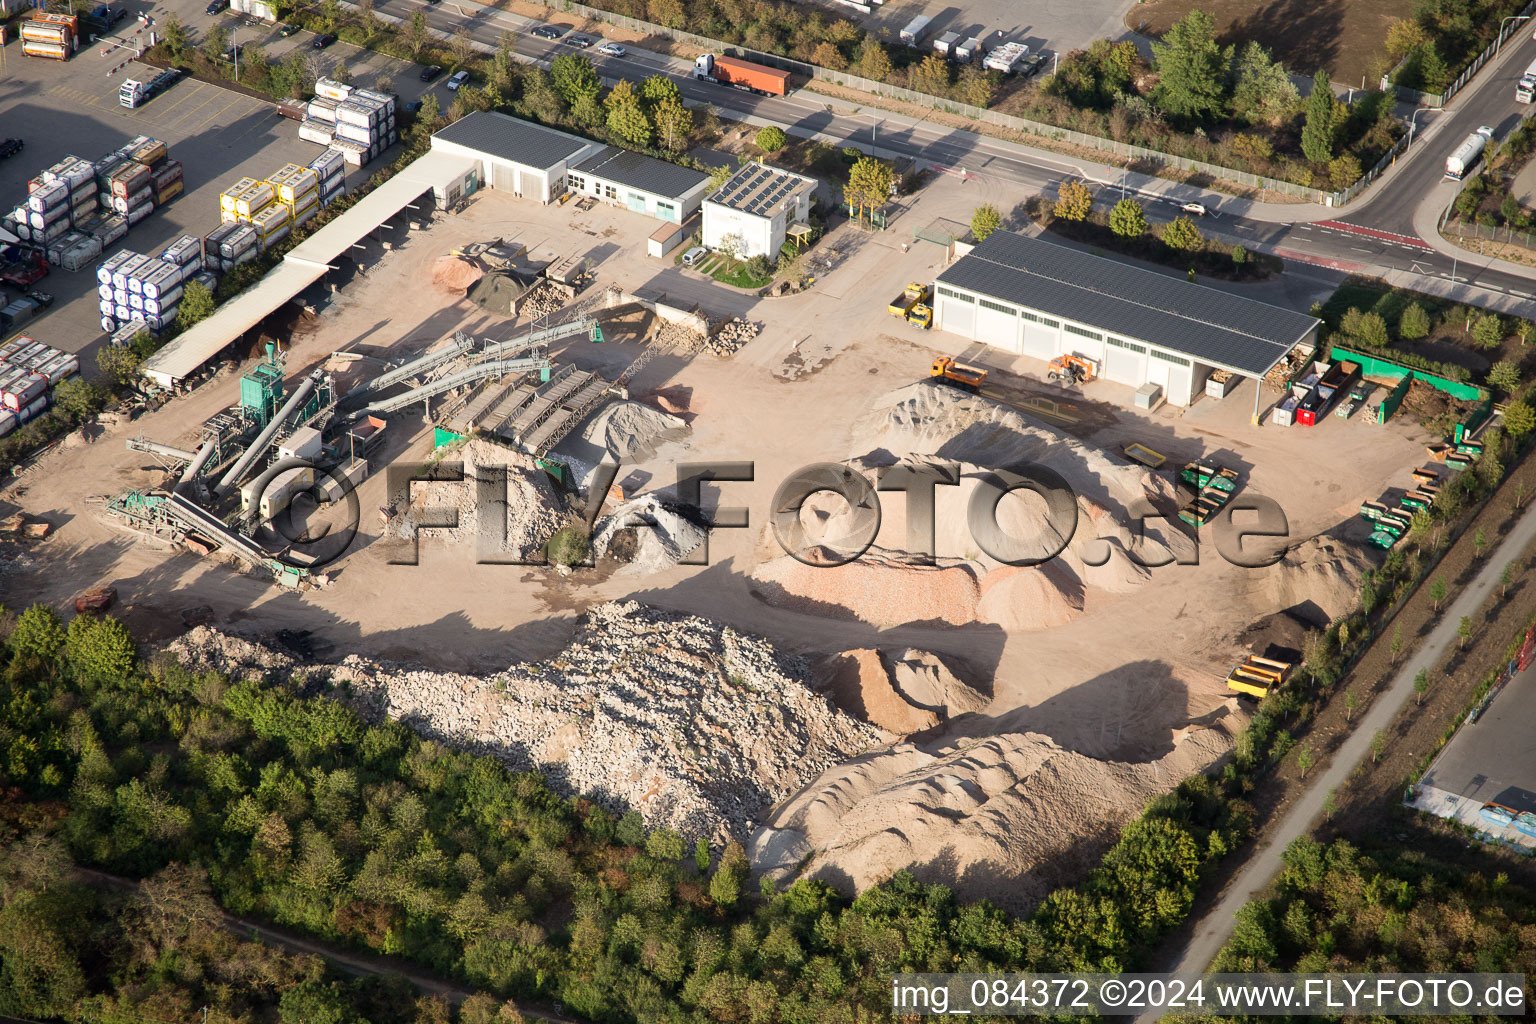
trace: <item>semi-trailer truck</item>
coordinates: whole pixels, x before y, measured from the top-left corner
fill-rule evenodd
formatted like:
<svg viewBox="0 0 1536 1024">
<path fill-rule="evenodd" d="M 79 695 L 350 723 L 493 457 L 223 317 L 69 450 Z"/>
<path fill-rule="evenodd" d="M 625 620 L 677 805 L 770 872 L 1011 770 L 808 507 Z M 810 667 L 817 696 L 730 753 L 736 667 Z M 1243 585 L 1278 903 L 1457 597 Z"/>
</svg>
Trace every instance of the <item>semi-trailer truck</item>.
<svg viewBox="0 0 1536 1024">
<path fill-rule="evenodd" d="M 697 80 L 710 81 L 765 95 L 785 96 L 788 92 L 790 73 L 736 58 L 705 53 L 697 57 L 692 75 Z"/>
<path fill-rule="evenodd" d="M 914 18 L 900 30 L 900 40 L 908 46 L 914 46 L 918 45 L 927 31 L 933 19 L 932 16 L 922 15 Z"/>
<path fill-rule="evenodd" d="M 1444 177 L 1460 181 L 1476 163 L 1487 145 L 1493 139 L 1493 129 L 1484 125 L 1474 132 L 1447 158 Z"/>
<path fill-rule="evenodd" d="M 1536 60 L 1533 60 L 1524 72 L 1517 82 L 1515 91 L 1517 103 L 1530 103 L 1536 96 Z"/>
</svg>

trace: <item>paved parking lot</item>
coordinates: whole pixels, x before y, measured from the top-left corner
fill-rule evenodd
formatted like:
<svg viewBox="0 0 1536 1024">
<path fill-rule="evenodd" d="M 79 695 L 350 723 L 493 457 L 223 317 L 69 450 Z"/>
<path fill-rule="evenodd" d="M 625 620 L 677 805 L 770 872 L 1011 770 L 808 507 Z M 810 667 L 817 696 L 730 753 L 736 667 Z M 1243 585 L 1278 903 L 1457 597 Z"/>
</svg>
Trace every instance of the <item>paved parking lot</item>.
<svg viewBox="0 0 1536 1024">
<path fill-rule="evenodd" d="M 963 6 L 941 0 L 895 0 L 875 9 L 871 15 L 861 18 L 849 8 L 832 5 L 841 16 L 850 16 L 889 41 L 898 41 L 900 29 L 921 14 L 934 18 L 921 45 L 927 47 L 942 34 L 952 31 L 960 33 L 962 40 L 973 35 L 980 37 L 985 48 L 992 48 L 1006 41 L 1026 42 L 1034 50 L 1067 52 L 1082 48 L 1098 38 L 1120 39 L 1129 35 L 1122 18 L 1136 0 L 1033 0 L 1025 5 L 1011 0 L 971 0 Z"/>
<path fill-rule="evenodd" d="M 185 193 L 135 227 L 107 253 L 122 247 L 145 252 L 183 233 L 205 234 L 218 224 L 218 193 L 241 176 L 265 176 L 286 162 L 311 160 L 321 148 L 297 138 L 297 122 L 276 115 L 274 102 L 188 78 L 135 111 L 119 106 L 116 92 L 123 79 L 151 77 L 155 70 L 133 62 L 113 73 L 128 55 L 120 49 L 103 56 L 101 43 L 83 48 L 70 62 L 60 62 L 22 57 L 17 41 L 0 49 L 0 134 L 24 139 L 24 152 L 0 164 L 0 206 L 11 208 L 25 197 L 27 179 L 68 154 L 95 160 L 140 133 L 163 139 L 185 167 Z M 55 307 L 19 330 L 61 349 L 82 354 L 82 370 L 94 375 L 96 350 L 103 341 L 92 269 L 72 274 L 57 268 L 35 287 L 56 295 Z M 371 85 L 387 73 L 405 102 L 425 92 L 414 65 L 338 43 L 315 55 L 325 71 L 344 58 L 359 84 Z M 159 22 L 174 10 L 197 38 L 216 20 L 237 31 L 239 43 L 269 42 L 268 55 L 276 57 L 290 47 L 310 45 L 307 33 L 281 40 L 274 28 L 245 26 L 235 18 L 216 19 L 203 13 L 204 2 L 180 1 L 150 8 Z M 355 184 L 378 167 L 375 163 L 352 176 Z M 132 18 L 120 25 L 121 35 L 138 27 Z M 131 16 L 146 7 L 129 4 Z"/>
</svg>

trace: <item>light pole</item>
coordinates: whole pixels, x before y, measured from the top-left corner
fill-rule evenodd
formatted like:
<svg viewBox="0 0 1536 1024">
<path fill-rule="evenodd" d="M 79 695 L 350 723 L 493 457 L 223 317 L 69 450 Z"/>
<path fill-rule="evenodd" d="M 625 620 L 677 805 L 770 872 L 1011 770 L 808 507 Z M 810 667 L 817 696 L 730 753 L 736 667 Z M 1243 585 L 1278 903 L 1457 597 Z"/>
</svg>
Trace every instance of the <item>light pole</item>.
<svg viewBox="0 0 1536 1024">
<path fill-rule="evenodd" d="M 1414 133 L 1416 128 L 1416 118 L 1418 114 L 1428 111 L 1440 111 L 1444 107 L 1437 107 L 1433 108 L 1420 108 L 1416 109 L 1410 119 L 1410 130 L 1407 147 L 1411 147 Z"/>
<path fill-rule="evenodd" d="M 1501 21 L 1498 43 L 1496 43 L 1495 58 L 1500 51 L 1504 37 L 1503 29 L 1505 23 L 1511 20 L 1521 21 L 1529 19 L 1532 15 L 1513 15 L 1505 18 Z"/>
</svg>

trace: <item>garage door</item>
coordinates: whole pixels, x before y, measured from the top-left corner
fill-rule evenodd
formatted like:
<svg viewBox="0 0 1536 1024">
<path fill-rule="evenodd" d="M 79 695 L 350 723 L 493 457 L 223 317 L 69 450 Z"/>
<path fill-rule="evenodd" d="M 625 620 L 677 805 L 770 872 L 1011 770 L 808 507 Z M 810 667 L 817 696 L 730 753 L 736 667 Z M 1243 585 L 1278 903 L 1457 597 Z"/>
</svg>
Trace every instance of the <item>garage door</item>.
<svg viewBox="0 0 1536 1024">
<path fill-rule="evenodd" d="M 1047 361 L 1053 358 L 1057 353 L 1058 330 L 1033 322 L 1025 321 L 1024 327 L 1022 352 L 1026 355 Z"/>
<path fill-rule="evenodd" d="M 975 338 L 975 304 L 940 295 L 938 299 L 940 305 L 939 318 L 943 330 L 968 338 Z"/>
<path fill-rule="evenodd" d="M 1153 351 L 1149 353 L 1148 378 L 1163 385 L 1165 399 L 1172 404 L 1183 406 L 1188 405 L 1192 381 L 1192 366 L 1189 360 Z"/>
<path fill-rule="evenodd" d="M 494 161 L 492 165 L 493 175 L 493 189 L 517 194 L 517 171 L 513 165 L 500 161 Z"/>
<path fill-rule="evenodd" d="M 1120 339 L 1110 338 L 1106 349 L 1105 376 L 1109 380 L 1134 387 L 1138 387 L 1146 381 L 1146 348 Z"/>
<path fill-rule="evenodd" d="M 1019 331 L 1019 319 L 1015 314 L 994 310 L 984 303 L 976 310 L 976 339 L 985 343 L 1012 352 L 1020 352 Z"/>
<path fill-rule="evenodd" d="M 1169 401 L 1174 405 L 1186 406 L 1190 403 L 1192 386 L 1192 368 L 1188 366 L 1171 365 L 1170 369 L 1168 386 L 1166 392 Z"/>
</svg>

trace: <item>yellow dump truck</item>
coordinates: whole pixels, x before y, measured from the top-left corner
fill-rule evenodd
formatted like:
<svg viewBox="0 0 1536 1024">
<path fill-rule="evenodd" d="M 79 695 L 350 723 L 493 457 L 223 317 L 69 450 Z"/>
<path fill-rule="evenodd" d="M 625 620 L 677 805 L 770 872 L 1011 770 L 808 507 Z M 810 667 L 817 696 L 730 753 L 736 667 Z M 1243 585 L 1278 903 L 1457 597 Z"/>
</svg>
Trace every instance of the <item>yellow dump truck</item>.
<svg viewBox="0 0 1536 1024">
<path fill-rule="evenodd" d="M 904 291 L 888 304 L 888 311 L 893 317 L 906 318 L 915 305 L 922 303 L 927 304 L 929 297 L 929 287 L 916 282 L 908 283 Z"/>
<path fill-rule="evenodd" d="M 1273 689 L 1282 685 L 1288 678 L 1292 668 L 1289 663 L 1250 654 L 1244 662 L 1234 668 L 1227 678 L 1228 690 L 1240 696 L 1262 699 Z"/>
</svg>

